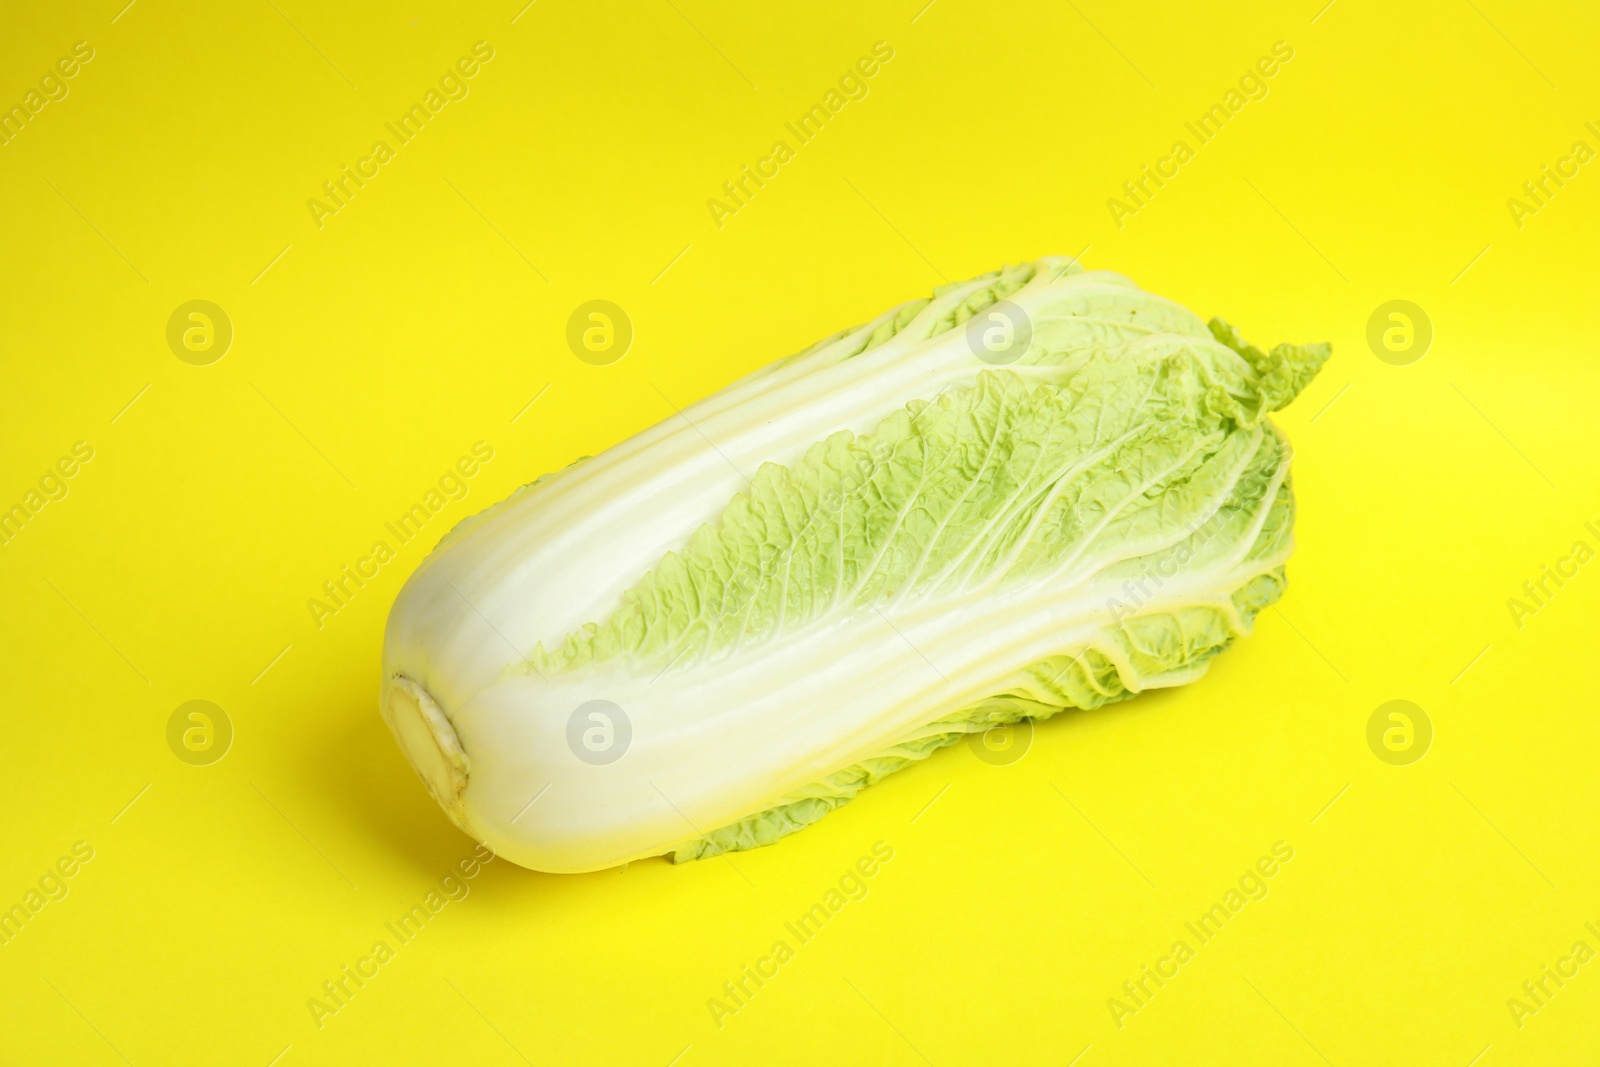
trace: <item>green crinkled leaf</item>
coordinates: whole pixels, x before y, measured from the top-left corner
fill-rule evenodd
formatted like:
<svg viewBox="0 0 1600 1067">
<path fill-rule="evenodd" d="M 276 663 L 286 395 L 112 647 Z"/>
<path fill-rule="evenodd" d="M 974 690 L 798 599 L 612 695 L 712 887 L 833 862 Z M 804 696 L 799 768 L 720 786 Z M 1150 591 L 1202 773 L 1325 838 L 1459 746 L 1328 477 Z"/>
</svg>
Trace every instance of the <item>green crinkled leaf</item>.
<svg viewBox="0 0 1600 1067">
<path fill-rule="evenodd" d="M 842 607 L 873 605 L 943 589 L 1008 584 L 1061 567 L 1087 569 L 1134 544 L 1168 544 L 1191 516 L 1215 511 L 1235 487 L 1241 465 L 1266 445 L 1271 465 L 1252 469 L 1258 483 L 1276 469 L 1275 438 L 1251 424 L 1210 367 L 1189 348 L 1180 346 L 1141 355 L 1096 353 L 1059 385 L 1008 370 L 983 371 L 972 386 L 950 390 L 933 401 L 915 400 L 867 435 L 840 432 L 813 446 L 793 468 L 766 463 L 716 522 L 701 526 L 684 550 L 670 553 L 626 594 L 612 617 L 570 635 L 564 645 L 531 657 L 540 672 L 567 670 L 624 656 L 665 666 L 771 638 Z"/>
<path fill-rule="evenodd" d="M 1210 331 L 1217 340 L 1237 352 L 1248 361 L 1260 380 L 1259 390 L 1262 396 L 1265 410 L 1277 410 L 1287 406 L 1320 370 L 1331 354 L 1331 345 L 1324 343 L 1305 345 L 1279 344 L 1266 353 L 1244 341 L 1238 330 L 1220 318 L 1213 318 L 1209 324 Z"/>
</svg>

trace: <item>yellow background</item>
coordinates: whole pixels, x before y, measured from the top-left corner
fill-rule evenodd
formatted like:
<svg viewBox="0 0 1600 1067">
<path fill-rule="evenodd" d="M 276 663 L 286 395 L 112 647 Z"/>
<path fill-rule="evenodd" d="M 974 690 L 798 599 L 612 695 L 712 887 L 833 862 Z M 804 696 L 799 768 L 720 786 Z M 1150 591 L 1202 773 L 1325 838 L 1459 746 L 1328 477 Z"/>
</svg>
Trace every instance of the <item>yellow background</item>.
<svg viewBox="0 0 1600 1067">
<path fill-rule="evenodd" d="M 0 260 L 0 505 L 10 506 L 80 439 L 96 454 L 0 553 L 4 719 L 0 905 L 19 901 L 79 839 L 96 854 L 0 953 L 0 1061 L 151 1064 L 544 1063 L 960 1063 L 1567 1064 L 1600 1040 L 1600 963 L 1590 963 L 1519 1030 L 1505 1002 L 1600 922 L 1594 644 L 1600 565 L 1590 564 L 1519 629 L 1506 602 L 1597 524 L 1594 331 L 1600 166 L 1592 162 L 1519 230 L 1505 202 L 1600 120 L 1593 6 L 1477 0 L 1210 5 L 838 3 L 801 13 L 695 0 L 610 5 L 305 3 L 25 5 L 12 0 L 0 20 L 0 103 L 15 103 L 79 39 L 96 55 L 0 154 L 4 255 Z M 545 876 L 495 862 L 319 1030 L 306 1003 L 470 851 L 404 763 L 375 710 L 382 625 L 397 588 L 449 525 L 541 474 L 614 443 L 754 368 L 938 285 L 1013 261 L 1083 250 L 1083 261 L 1237 324 L 1256 342 L 1331 340 L 1335 358 L 1281 421 L 1297 447 L 1298 545 L 1286 598 L 1197 685 L 1045 724 L 1020 763 L 991 767 L 957 745 L 775 847 L 675 868 L 659 860 L 588 876 Z M 496 457 L 346 608 L 317 629 L 305 604 L 479 439 Z M 706 1005 L 878 839 L 896 850 L 869 888 L 719 1030 Z M 749 205 L 717 229 L 705 204 L 880 39 L 895 58 Z M 469 87 L 320 230 L 305 205 L 479 39 L 496 50 Z M 1144 1008 L 1117 1027 L 1106 1003 L 1280 839 L 1296 858 Z M 1281 39 L 1294 60 L 1120 230 L 1105 204 Z M 566 349 L 567 315 L 594 297 L 625 307 L 637 336 L 622 362 L 594 368 Z M 1364 342 L 1368 315 L 1395 297 L 1424 307 L 1436 330 L 1431 351 L 1408 367 L 1380 363 Z M 166 747 L 167 717 L 192 698 L 224 707 L 236 736 L 220 763 L 188 767 Z M 192 298 L 223 306 L 236 337 L 219 363 L 192 367 L 166 347 L 167 317 Z M 1422 706 L 1436 734 L 1421 762 L 1390 767 L 1366 746 L 1367 718 L 1391 698 Z"/>
</svg>

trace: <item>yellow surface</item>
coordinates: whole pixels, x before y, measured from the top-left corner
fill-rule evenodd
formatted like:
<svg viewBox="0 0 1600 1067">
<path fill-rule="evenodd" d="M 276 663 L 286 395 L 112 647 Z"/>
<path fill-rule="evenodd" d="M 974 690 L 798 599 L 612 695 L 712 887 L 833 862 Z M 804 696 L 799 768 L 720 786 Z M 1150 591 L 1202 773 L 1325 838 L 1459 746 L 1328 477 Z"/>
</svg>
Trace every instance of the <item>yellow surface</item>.
<svg viewBox="0 0 1600 1067">
<path fill-rule="evenodd" d="M 1600 549 L 1593 317 L 1600 166 L 1590 161 L 1533 214 L 1506 203 L 1600 127 L 1593 5 L 1475 2 L 1203 5 L 848 3 L 800 14 L 692 0 L 615 5 L 318 5 L 292 0 L 214 6 L 111 0 L 93 5 L 6 5 L 0 37 L 0 105 L 18 102 L 82 40 L 94 53 L 0 152 L 4 255 L 0 260 L 0 504 L 23 503 L 61 457 L 74 472 L 0 550 L 5 724 L 0 905 L 59 886 L 0 951 L 0 1062 L 112 1064 L 585 1063 L 959 1063 L 1571 1064 L 1600 1040 L 1600 963 L 1563 963 L 1578 940 L 1600 950 L 1595 643 L 1600 564 L 1589 563 L 1520 621 L 1506 603 L 1581 541 Z M 1022 761 L 991 767 L 960 745 L 890 779 L 814 828 L 765 850 L 675 868 L 659 860 L 583 877 L 483 866 L 408 944 L 387 929 L 474 850 L 425 796 L 375 711 L 382 623 L 399 585 L 450 524 L 546 471 L 608 446 L 748 371 L 949 279 L 1087 245 L 1082 257 L 1271 342 L 1332 340 L 1336 357 L 1281 421 L 1295 443 L 1300 539 L 1285 600 L 1198 685 L 1043 724 Z M 319 629 L 307 605 L 480 440 L 494 458 Z M 636 327 L 627 357 L 608 367 L 580 362 L 564 343 L 568 315 L 591 298 L 617 302 Z M 1366 346 L 1368 316 L 1394 298 L 1424 308 L 1435 338 L 1421 361 L 1391 366 Z M 1368 749 L 1367 720 L 1387 700 L 1413 701 L 1434 727 L 1425 758 L 1394 767 Z M 168 349 L 168 318 L 192 299 L 222 307 L 235 334 L 222 360 L 195 366 Z M 223 760 L 189 766 L 168 747 L 168 719 L 192 699 L 220 706 L 234 732 Z M 894 55 L 808 145 L 784 131 L 880 40 Z M 880 840 L 894 855 L 808 944 L 785 929 Z M 1280 840 L 1294 853 L 1208 945 L 1185 930 Z M 1294 54 L 1207 145 L 1185 130 L 1281 40 Z M 385 130 L 481 40 L 493 54 L 408 145 Z M 719 228 L 705 202 L 783 138 L 794 151 L 773 179 Z M 1194 156 L 1119 228 L 1106 202 L 1182 138 Z M 720 1028 L 706 1004 L 781 940 L 794 956 Z M 306 206 L 381 139 L 393 154 L 336 215 Z M 1107 1006 L 1183 938 L 1195 954 L 1134 1014 Z M 1578 972 L 1520 1021 L 1506 1004 L 1548 964 Z M 334 1014 L 307 1007 L 348 964 L 378 969 Z M 360 965 L 382 939 L 393 958 Z"/>
</svg>

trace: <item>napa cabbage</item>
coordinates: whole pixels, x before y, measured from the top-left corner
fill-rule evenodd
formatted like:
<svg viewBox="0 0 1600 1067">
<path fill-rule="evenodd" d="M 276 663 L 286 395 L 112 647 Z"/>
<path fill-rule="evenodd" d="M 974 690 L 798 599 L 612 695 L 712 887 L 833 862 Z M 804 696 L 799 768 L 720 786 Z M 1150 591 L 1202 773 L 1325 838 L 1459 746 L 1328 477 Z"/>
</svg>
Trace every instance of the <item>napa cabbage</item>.
<svg viewBox="0 0 1600 1067">
<path fill-rule="evenodd" d="M 1267 416 L 1291 402 L 1330 356 L 1327 344 L 1253 347 L 1222 319 L 1207 321 L 1117 275 L 1051 257 L 949 285 L 771 364 L 609 450 L 535 482 L 454 530 L 406 583 L 389 617 L 380 709 L 430 792 L 460 828 L 526 867 L 583 872 L 660 854 L 679 861 L 769 844 L 818 820 L 880 779 L 972 733 L 1195 681 L 1283 591 L 1294 517 L 1289 443 Z"/>
</svg>

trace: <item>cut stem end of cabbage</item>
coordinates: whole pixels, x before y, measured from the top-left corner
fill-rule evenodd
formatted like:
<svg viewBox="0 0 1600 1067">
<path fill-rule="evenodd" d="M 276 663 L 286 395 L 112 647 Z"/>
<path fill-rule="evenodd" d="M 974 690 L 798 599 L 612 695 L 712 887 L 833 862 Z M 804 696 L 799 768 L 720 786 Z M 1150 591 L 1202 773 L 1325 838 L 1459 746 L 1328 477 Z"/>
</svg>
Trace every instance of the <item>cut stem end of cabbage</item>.
<svg viewBox="0 0 1600 1067">
<path fill-rule="evenodd" d="M 467 831 L 463 798 L 469 777 L 470 762 L 450 722 L 430 695 L 418 684 L 402 675 L 397 675 L 390 681 L 385 706 L 389 723 L 403 752 L 433 797 L 459 827 Z"/>
</svg>

